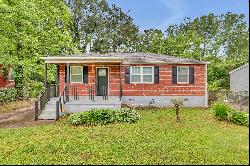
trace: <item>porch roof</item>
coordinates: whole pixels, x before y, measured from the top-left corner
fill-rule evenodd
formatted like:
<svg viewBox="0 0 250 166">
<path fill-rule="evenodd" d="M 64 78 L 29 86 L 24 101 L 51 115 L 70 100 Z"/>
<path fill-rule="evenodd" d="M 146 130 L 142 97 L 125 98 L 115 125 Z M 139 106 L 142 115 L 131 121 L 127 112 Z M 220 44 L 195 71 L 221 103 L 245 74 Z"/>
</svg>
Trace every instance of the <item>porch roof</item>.
<svg viewBox="0 0 250 166">
<path fill-rule="evenodd" d="M 109 53 L 105 54 L 93 53 L 76 54 L 72 55 L 58 56 L 43 57 L 42 59 L 45 60 L 45 63 L 93 63 L 98 62 L 109 63 L 113 63 L 134 64 L 155 64 L 159 63 L 176 64 L 209 64 L 209 62 L 202 61 L 185 58 L 178 57 L 174 56 L 166 55 L 151 53 L 143 53 L 136 52 L 132 53 Z"/>
</svg>

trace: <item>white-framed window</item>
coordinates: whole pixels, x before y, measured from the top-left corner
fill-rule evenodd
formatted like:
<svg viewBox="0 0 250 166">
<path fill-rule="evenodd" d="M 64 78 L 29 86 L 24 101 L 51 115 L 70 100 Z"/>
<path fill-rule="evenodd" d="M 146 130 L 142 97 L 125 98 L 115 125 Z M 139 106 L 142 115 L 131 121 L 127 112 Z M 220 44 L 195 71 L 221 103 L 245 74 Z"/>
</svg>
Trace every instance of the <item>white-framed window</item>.
<svg viewBox="0 0 250 166">
<path fill-rule="evenodd" d="M 9 82 L 10 81 L 14 81 L 15 79 L 15 74 L 13 69 L 11 67 L 9 70 L 8 77 Z"/>
<path fill-rule="evenodd" d="M 150 66 L 131 66 L 130 69 L 130 82 L 133 83 L 154 83 L 154 67 Z"/>
<path fill-rule="evenodd" d="M 83 81 L 83 67 L 81 66 L 70 66 L 70 82 L 73 83 L 82 83 Z"/>
<path fill-rule="evenodd" d="M 178 66 L 177 69 L 177 83 L 189 83 L 189 67 L 183 66 Z"/>
</svg>

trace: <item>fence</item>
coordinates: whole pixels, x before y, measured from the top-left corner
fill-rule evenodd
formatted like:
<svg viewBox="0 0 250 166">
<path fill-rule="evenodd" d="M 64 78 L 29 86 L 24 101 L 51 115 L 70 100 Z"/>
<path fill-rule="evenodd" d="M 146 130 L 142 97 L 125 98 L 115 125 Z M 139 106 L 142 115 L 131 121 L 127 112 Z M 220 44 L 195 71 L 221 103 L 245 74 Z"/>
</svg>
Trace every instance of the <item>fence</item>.
<svg viewBox="0 0 250 166">
<path fill-rule="evenodd" d="M 217 90 L 215 91 L 210 91 L 208 92 L 209 96 L 208 101 L 209 105 L 216 101 L 224 101 L 230 104 L 232 104 L 238 107 L 241 111 L 242 107 L 248 107 L 249 103 L 249 93 L 246 91 L 237 92 L 233 92 L 228 90 Z"/>
</svg>

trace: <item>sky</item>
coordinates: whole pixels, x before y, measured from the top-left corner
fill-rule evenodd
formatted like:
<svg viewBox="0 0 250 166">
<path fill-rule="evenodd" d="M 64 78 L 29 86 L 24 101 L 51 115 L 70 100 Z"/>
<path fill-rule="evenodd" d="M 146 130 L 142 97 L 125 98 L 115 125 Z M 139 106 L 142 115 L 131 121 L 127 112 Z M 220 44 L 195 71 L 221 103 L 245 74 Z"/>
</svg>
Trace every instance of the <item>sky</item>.
<svg viewBox="0 0 250 166">
<path fill-rule="evenodd" d="M 134 19 L 134 23 L 139 27 L 141 31 L 145 29 L 159 29 L 165 31 L 167 26 L 173 24 L 178 24 L 182 22 L 185 17 L 195 18 L 204 15 L 211 13 L 218 15 L 227 13 L 228 12 L 232 12 L 238 14 L 245 14 L 247 23 L 249 24 L 249 9 L 248 4 L 249 4 L 248 0 L 107 0 L 110 5 L 115 4 L 121 8 L 125 13 L 127 12 Z"/>
</svg>

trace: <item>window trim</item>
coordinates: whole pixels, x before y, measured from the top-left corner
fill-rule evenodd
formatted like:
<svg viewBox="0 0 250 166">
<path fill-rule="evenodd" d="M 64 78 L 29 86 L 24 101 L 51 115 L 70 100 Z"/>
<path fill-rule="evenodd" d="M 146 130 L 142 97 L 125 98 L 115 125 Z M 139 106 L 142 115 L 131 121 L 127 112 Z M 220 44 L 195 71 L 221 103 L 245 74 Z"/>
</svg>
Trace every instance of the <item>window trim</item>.
<svg viewBox="0 0 250 166">
<path fill-rule="evenodd" d="M 70 66 L 70 83 L 83 83 L 83 66 Z M 72 75 L 79 75 L 77 76 L 81 75 L 81 82 L 72 82 Z M 77 68 L 75 67 L 80 67 L 81 69 L 81 74 L 71 74 L 72 70 L 72 68 Z"/>
<path fill-rule="evenodd" d="M 130 66 L 130 83 L 139 84 L 154 84 L 154 66 Z M 143 82 L 143 76 L 146 75 L 152 75 L 152 82 Z M 145 67 L 151 67 L 152 69 L 152 74 L 143 74 L 143 68 Z M 132 76 L 135 75 L 139 75 L 140 76 L 140 80 L 142 81 L 139 82 L 133 82 L 132 80 Z M 140 69 L 140 74 L 132 74 L 132 68 L 134 67 L 139 67 Z"/>
<path fill-rule="evenodd" d="M 189 84 L 189 66 L 177 66 L 177 84 Z M 188 69 L 187 72 L 187 82 L 179 82 L 178 77 L 179 79 L 178 75 L 179 76 L 178 68 L 180 67 L 183 68 L 187 68 Z"/>
</svg>

